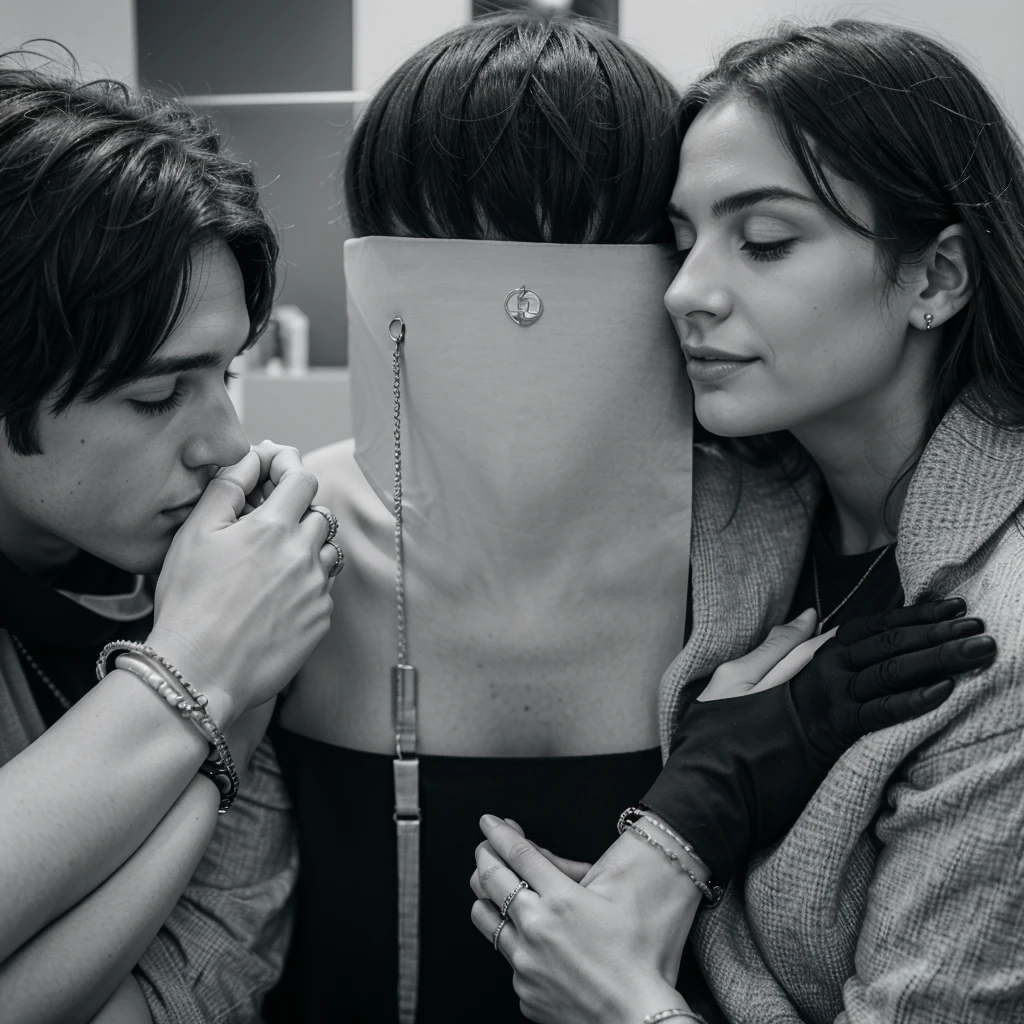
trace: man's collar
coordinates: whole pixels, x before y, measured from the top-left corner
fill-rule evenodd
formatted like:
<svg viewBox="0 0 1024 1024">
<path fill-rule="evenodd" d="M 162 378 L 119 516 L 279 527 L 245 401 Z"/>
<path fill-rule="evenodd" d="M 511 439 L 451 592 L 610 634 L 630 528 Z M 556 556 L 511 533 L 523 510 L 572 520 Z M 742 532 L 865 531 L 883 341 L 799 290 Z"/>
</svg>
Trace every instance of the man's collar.
<svg viewBox="0 0 1024 1024">
<path fill-rule="evenodd" d="M 118 624 L 135 621 L 151 613 L 154 604 L 142 577 L 117 568 L 83 552 L 54 582 L 43 581 L 23 571 L 0 554 L 0 627 L 16 634 L 28 643 L 40 642 L 56 646 L 78 647 L 105 643 L 117 630 Z"/>
</svg>

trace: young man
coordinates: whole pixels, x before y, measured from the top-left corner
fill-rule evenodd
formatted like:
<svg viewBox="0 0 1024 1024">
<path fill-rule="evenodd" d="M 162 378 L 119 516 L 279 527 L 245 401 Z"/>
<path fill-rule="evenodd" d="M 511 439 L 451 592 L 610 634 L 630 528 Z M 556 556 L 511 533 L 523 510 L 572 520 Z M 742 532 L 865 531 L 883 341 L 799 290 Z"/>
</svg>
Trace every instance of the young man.
<svg viewBox="0 0 1024 1024">
<path fill-rule="evenodd" d="M 266 443 L 251 451 L 224 387 L 230 360 L 258 336 L 271 308 L 277 247 L 250 170 L 224 155 L 209 124 L 182 109 L 135 98 L 118 83 L 81 84 L 21 53 L 0 60 L 0 613 L 0 1021 L 231 1022 L 252 1020 L 278 974 L 288 936 L 288 902 L 297 866 L 285 798 L 270 747 L 258 749 L 276 694 L 325 634 L 332 605 L 328 590 L 341 553 L 328 541 L 328 516 L 307 514 L 317 486 L 293 450 Z M 144 672 L 114 666 L 99 683 L 94 669 L 100 649 L 112 640 L 143 641 L 208 698 L 207 710 L 224 735 L 242 776 L 236 803 L 220 818 L 221 785 L 197 771 L 212 750 L 205 736 L 148 686 Z"/>
</svg>

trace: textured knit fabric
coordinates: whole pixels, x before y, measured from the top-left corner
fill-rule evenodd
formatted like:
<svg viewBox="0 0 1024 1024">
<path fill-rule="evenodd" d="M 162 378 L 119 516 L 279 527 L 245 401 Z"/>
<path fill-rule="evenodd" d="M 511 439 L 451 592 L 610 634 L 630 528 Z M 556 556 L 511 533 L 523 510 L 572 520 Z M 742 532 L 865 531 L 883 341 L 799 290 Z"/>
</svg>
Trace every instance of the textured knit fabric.
<svg viewBox="0 0 1024 1024">
<path fill-rule="evenodd" d="M 947 703 L 922 718 L 864 737 L 840 759 L 787 836 L 734 879 L 721 905 L 700 915 L 694 934 L 699 958 L 716 998 L 733 1024 L 982 1024 L 1024 1019 L 1024 435 L 989 426 L 957 402 L 932 437 L 914 473 L 899 525 L 897 558 L 906 600 L 960 595 L 996 638 L 1000 651 L 992 668 L 962 676 Z M 683 689 L 723 662 L 751 650 L 788 611 L 808 540 L 819 483 L 810 479 L 797 490 L 767 472 L 739 465 L 721 454 L 702 449 L 695 460 L 692 552 L 694 629 L 690 639 L 663 679 L 661 697 L 661 734 L 667 750 Z"/>
<path fill-rule="evenodd" d="M 261 998 L 280 976 L 289 937 L 291 907 L 289 898 L 297 875 L 297 849 L 289 827 L 290 807 L 270 744 L 264 740 L 243 776 L 239 795 L 229 813 L 220 817 L 210 844 L 188 887 L 135 969 L 155 1024 L 248 1024 L 258 1020 Z M 0 627 L 0 766 L 16 756 L 42 735 L 45 727 L 20 661 L 7 632 Z"/>
</svg>

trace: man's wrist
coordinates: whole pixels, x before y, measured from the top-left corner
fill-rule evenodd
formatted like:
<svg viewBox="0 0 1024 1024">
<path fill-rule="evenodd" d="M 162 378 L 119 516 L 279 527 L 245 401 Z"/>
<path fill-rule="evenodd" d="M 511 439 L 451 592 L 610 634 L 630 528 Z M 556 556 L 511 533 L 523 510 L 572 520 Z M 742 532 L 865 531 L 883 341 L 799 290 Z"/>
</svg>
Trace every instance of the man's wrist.
<svg viewBox="0 0 1024 1024">
<path fill-rule="evenodd" d="M 162 658 L 180 672 L 188 682 L 208 699 L 207 712 L 222 732 L 231 726 L 243 709 L 238 707 L 237 701 L 217 680 L 213 679 L 205 662 L 190 642 L 174 633 L 155 626 L 146 641 Z"/>
</svg>

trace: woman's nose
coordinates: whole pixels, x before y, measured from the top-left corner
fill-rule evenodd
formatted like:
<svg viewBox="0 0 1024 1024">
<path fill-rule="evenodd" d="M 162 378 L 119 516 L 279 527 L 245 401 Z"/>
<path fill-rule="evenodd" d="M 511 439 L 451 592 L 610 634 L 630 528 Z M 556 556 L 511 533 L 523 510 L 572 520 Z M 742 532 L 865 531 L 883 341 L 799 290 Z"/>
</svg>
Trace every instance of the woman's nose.
<svg viewBox="0 0 1024 1024">
<path fill-rule="evenodd" d="M 696 245 L 687 256 L 665 294 L 664 303 L 671 316 L 680 324 L 695 325 L 708 320 L 714 321 L 726 318 L 731 310 L 732 301 L 724 270 L 711 252 Z"/>
</svg>

